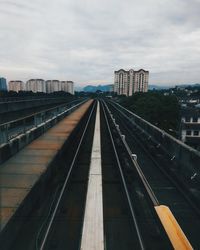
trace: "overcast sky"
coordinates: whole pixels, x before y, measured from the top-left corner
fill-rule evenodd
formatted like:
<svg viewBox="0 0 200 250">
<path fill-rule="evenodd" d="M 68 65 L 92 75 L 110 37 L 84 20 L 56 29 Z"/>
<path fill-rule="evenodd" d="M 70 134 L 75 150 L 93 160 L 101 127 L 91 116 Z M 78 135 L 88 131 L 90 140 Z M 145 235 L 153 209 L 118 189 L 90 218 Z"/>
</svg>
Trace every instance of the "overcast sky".
<svg viewBox="0 0 200 250">
<path fill-rule="evenodd" d="M 77 85 L 113 83 L 114 70 L 132 68 L 136 70 L 143 68 L 150 71 L 150 84 L 169 85 L 180 83 L 193 83 L 200 82 L 200 0 L 71 0 L 0 0 L 0 75 L 5 76 L 8 80 L 19 79 L 26 81 L 30 78 L 57 79 L 62 80 L 73 80 Z"/>
</svg>

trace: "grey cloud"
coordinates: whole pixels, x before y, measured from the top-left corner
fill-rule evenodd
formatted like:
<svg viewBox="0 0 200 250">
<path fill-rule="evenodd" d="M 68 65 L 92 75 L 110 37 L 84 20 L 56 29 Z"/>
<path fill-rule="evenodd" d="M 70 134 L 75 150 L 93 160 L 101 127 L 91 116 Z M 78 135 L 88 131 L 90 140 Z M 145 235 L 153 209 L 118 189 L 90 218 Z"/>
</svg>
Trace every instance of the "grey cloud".
<svg viewBox="0 0 200 250">
<path fill-rule="evenodd" d="M 44 0 L 27 1 L 21 0 L 0 2 L 2 13 L 0 17 L 0 75 L 4 75 L 9 79 L 19 79 L 26 80 L 33 77 L 71 79 L 80 84 L 93 83 L 113 83 L 113 71 L 119 68 L 144 68 L 150 70 L 150 83 L 168 84 L 200 81 L 199 69 L 200 65 L 200 53 L 199 49 L 200 39 L 199 16 L 198 11 L 200 6 L 200 2 L 196 0 L 176 0 L 172 1 L 162 0 L 127 0 L 123 1 L 117 0 L 87 0 L 83 1 L 67 0 L 48 1 Z"/>
</svg>

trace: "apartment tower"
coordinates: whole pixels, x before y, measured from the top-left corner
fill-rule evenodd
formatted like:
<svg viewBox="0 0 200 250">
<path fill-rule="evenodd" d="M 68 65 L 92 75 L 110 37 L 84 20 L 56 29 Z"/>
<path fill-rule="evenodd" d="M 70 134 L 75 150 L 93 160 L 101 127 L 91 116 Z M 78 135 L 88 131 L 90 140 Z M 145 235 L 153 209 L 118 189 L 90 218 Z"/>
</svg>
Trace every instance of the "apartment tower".
<svg viewBox="0 0 200 250">
<path fill-rule="evenodd" d="M 149 71 L 148 71 L 141 69 L 137 71 L 135 71 L 132 69 L 128 70 L 130 71 L 123 70 L 125 69 L 121 69 L 119 70 L 114 72 L 115 75 L 114 80 L 114 92 L 115 92 L 119 95 L 133 96 L 132 95 L 133 93 L 138 92 L 146 92 L 148 91 L 148 87 Z"/>
</svg>

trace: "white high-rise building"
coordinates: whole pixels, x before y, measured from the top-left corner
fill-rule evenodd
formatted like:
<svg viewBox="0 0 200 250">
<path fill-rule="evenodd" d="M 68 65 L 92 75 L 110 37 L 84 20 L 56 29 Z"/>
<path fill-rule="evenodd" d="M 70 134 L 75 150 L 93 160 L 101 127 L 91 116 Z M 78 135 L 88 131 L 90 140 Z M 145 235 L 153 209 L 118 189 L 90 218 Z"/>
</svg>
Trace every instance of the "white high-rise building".
<svg viewBox="0 0 200 250">
<path fill-rule="evenodd" d="M 52 88 L 51 85 L 52 87 L 51 80 L 48 80 L 45 82 L 46 86 L 46 91 L 47 93 L 51 93 L 52 92 Z"/>
<path fill-rule="evenodd" d="M 132 95 L 133 93 L 138 92 L 146 92 L 148 91 L 148 87 L 149 71 L 146 71 L 142 69 L 135 71 L 132 69 L 131 69 L 128 71 L 126 71 L 122 69 L 119 70 L 114 72 L 115 73 L 114 86 L 114 92 L 115 92 L 119 95 L 133 96 Z"/>
<path fill-rule="evenodd" d="M 26 84 L 21 81 L 10 81 L 8 85 L 9 86 L 9 90 L 15 91 L 17 92 L 21 90 L 22 91 L 31 91 L 35 93 L 38 92 L 51 93 L 61 91 L 67 92 L 73 94 L 74 94 L 74 83 L 71 81 L 66 81 L 52 80 L 48 80 L 46 81 L 42 79 L 31 79 L 27 81 Z"/>
<path fill-rule="evenodd" d="M 14 91 L 18 92 L 20 91 L 24 91 L 26 90 L 25 85 L 26 84 L 22 81 L 18 80 L 12 80 L 14 81 L 9 81 L 8 85 L 9 91 Z"/>
<path fill-rule="evenodd" d="M 74 82 L 72 81 L 67 81 L 68 87 L 68 91 L 67 92 L 73 95 L 74 95 Z"/>
<path fill-rule="evenodd" d="M 73 81 L 61 81 L 61 90 L 65 92 L 67 92 L 71 94 L 74 94 L 74 85 Z"/>
<path fill-rule="evenodd" d="M 44 92 L 45 94 L 46 90 L 46 85 L 44 80 L 42 79 L 31 79 L 27 81 L 26 84 L 26 89 L 27 91 L 31 91 L 35 93 L 38 92 Z"/>
<path fill-rule="evenodd" d="M 61 84 L 59 80 L 52 80 L 52 91 L 55 92 L 61 91 Z"/>
<path fill-rule="evenodd" d="M 46 83 L 46 87 L 47 93 L 58 92 L 56 91 L 61 91 L 61 82 L 58 80 L 47 80 Z"/>
<path fill-rule="evenodd" d="M 68 82 L 66 81 L 62 81 L 60 82 L 61 84 L 61 91 L 68 92 Z"/>
</svg>

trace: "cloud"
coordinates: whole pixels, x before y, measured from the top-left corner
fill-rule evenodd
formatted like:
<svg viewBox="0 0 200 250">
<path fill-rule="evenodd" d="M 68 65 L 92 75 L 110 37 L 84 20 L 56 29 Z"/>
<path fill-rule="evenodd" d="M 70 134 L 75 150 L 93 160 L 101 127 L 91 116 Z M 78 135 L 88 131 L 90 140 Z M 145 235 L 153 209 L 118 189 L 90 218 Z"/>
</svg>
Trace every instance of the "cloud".
<svg viewBox="0 0 200 250">
<path fill-rule="evenodd" d="M 0 19 L 0 75 L 5 76 L 9 79 L 20 79 L 25 80 L 36 77 L 47 79 L 72 79 L 79 85 L 89 83 L 113 83 L 113 71 L 122 68 L 128 69 L 132 68 L 136 69 L 143 68 L 150 71 L 150 83 L 163 84 L 174 84 L 188 82 L 200 82 L 199 70 L 200 66 L 200 30 L 199 26 L 200 18 L 199 14 L 200 4 L 199 0 L 176 0 L 172 1 L 144 0 L 87 0 L 83 1 L 73 0 L 59 0 L 55 1 L 39 0 L 32 1 L 18 0 L 0 1 L 1 14 Z"/>
</svg>

